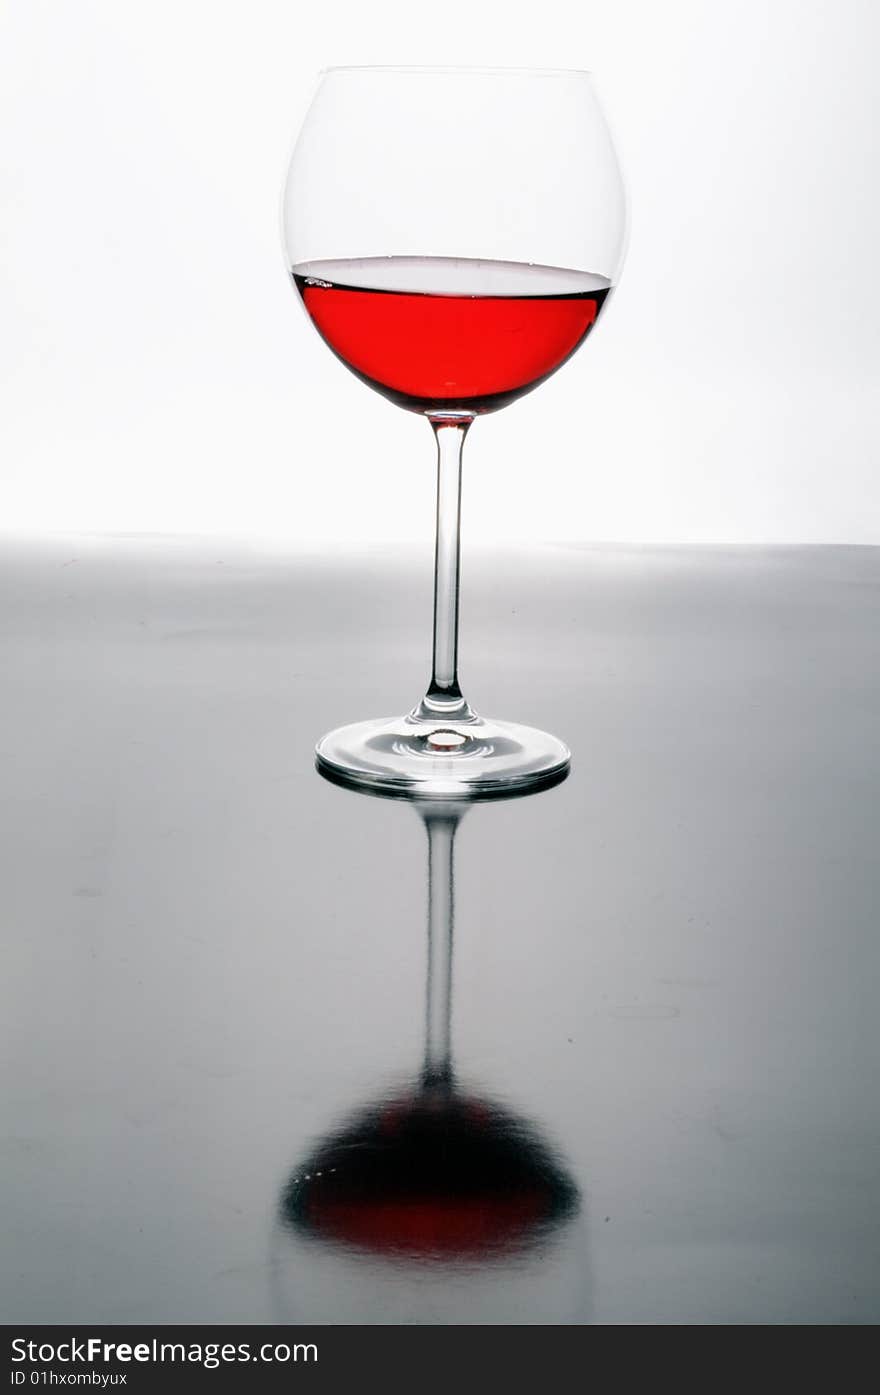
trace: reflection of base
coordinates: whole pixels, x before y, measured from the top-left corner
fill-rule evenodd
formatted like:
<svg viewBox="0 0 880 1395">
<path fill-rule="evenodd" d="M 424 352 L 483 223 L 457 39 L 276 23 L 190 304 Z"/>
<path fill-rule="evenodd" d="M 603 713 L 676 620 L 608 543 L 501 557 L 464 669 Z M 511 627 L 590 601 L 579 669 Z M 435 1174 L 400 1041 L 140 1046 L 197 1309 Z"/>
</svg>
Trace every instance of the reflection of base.
<svg viewBox="0 0 880 1395">
<path fill-rule="evenodd" d="M 483 798 L 527 791 L 552 784 L 565 777 L 570 761 L 569 749 L 557 738 L 538 729 L 471 716 L 468 720 L 419 720 L 411 714 L 400 718 L 362 722 L 337 729 L 325 735 L 317 745 L 317 762 L 322 772 L 345 783 L 429 798 Z"/>
</svg>

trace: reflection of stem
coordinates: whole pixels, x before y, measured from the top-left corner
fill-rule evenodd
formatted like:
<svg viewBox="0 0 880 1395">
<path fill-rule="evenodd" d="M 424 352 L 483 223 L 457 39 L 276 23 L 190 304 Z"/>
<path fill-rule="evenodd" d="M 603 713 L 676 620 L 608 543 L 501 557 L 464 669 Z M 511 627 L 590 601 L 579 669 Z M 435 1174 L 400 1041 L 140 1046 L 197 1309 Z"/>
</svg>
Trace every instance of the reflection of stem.
<svg viewBox="0 0 880 1395">
<path fill-rule="evenodd" d="M 423 806 L 419 809 L 425 824 L 428 842 L 428 864 L 427 967 L 425 1053 L 423 1076 L 425 1084 L 440 1084 L 452 1082 L 451 1029 L 453 936 L 454 932 L 454 839 L 462 812 L 444 807 L 442 811 Z"/>
</svg>

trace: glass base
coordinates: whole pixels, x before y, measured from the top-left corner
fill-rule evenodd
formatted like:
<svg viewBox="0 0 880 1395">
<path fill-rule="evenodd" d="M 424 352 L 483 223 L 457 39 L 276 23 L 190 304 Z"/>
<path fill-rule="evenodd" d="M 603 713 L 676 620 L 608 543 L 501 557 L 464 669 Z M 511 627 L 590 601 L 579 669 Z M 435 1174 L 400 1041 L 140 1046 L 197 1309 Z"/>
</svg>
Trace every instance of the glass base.
<svg viewBox="0 0 880 1395">
<path fill-rule="evenodd" d="M 465 720 L 424 719 L 411 714 L 396 719 L 365 721 L 339 728 L 322 737 L 316 748 L 317 767 L 327 776 L 346 784 L 419 798 L 488 798 L 545 787 L 564 778 L 570 766 L 570 752 L 563 742 L 546 732 L 525 726 L 483 719 L 472 714 Z"/>
</svg>

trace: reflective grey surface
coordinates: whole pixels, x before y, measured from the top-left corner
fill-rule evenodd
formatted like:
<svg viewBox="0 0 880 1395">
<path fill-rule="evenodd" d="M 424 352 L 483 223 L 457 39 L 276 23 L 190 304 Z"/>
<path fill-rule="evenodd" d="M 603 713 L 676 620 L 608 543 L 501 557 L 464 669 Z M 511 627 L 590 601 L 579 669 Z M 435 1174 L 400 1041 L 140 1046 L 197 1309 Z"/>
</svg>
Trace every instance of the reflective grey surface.
<svg viewBox="0 0 880 1395">
<path fill-rule="evenodd" d="M 424 1057 L 427 881 L 426 834 L 412 807 L 331 787 L 312 768 L 313 741 L 332 724 L 399 710 L 424 687 L 431 586 L 426 563 L 369 554 L 311 558 L 209 543 L 83 540 L 3 544 L 0 583 L 4 662 L 2 697 L 3 1153 L 4 1235 L 0 1308 L 6 1321 L 433 1321 L 876 1322 L 880 1151 L 877 1052 L 880 555 L 873 549 L 667 551 L 543 549 L 525 555 L 465 556 L 462 675 L 478 708 L 555 731 L 573 748 L 573 773 L 563 785 L 528 798 L 470 808 L 456 838 L 452 1034 L 457 1086 L 514 1140 L 526 1140 L 577 1200 L 539 1242 L 444 1254 L 444 1213 L 403 1252 L 304 1232 L 284 1212 L 291 1181 L 327 1147 L 417 1093 Z"/>
</svg>

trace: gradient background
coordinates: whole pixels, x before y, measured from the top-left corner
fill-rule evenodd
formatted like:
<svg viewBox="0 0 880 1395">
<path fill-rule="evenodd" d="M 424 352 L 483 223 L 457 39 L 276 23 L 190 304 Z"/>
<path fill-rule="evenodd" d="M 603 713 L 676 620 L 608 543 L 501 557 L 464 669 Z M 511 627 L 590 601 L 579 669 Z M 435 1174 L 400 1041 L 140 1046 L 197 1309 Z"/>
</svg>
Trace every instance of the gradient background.
<svg viewBox="0 0 880 1395">
<path fill-rule="evenodd" d="M 880 9 L 866 3 L 560 3 L 323 3 L 311 27 L 291 0 L 7 1 L 0 14 L 0 343 L 2 498 L 0 554 L 0 880 L 3 1229 L 0 1310 L 8 1321 L 411 1320 L 634 1322 L 876 1322 L 880 1307 L 876 814 L 880 784 L 880 550 L 880 507 L 874 476 L 880 336 L 877 61 Z M 330 726 L 412 704 L 427 678 L 434 454 L 427 427 L 359 385 L 316 340 L 286 280 L 277 217 L 287 157 L 319 67 L 330 63 L 426 62 L 584 66 L 596 70 L 632 190 L 631 255 L 608 318 L 582 354 L 537 393 L 473 430 L 466 473 L 462 680 L 479 709 L 557 730 L 575 753 L 571 778 L 536 797 L 470 810 L 458 840 L 453 1035 L 460 1079 L 538 1129 L 580 1191 L 581 1209 L 555 1250 L 462 1279 L 428 1264 L 405 1272 L 302 1249 L 279 1229 L 279 1202 L 292 1174 L 340 1122 L 412 1081 L 421 1061 L 426 950 L 425 834 L 405 802 L 371 800 L 325 784 L 313 770 L 313 741 Z"/>
<path fill-rule="evenodd" d="M 880 542 L 876 389 L 880 358 L 878 50 L 880 10 L 868 0 L 744 0 L 736 5 L 675 0 L 547 1 L 538 8 L 450 0 L 439 10 L 402 0 L 327 0 L 314 22 L 287 0 L 161 0 L 121 6 L 110 0 L 6 0 L 0 26 L 2 360 L 3 528 L 265 534 L 328 541 L 430 538 L 432 449 L 424 425 L 353 385 L 311 332 L 285 279 L 277 215 L 288 153 L 320 68 L 335 63 L 456 63 L 587 67 L 596 73 L 631 190 L 633 239 L 619 292 L 597 337 L 553 382 L 473 435 L 463 524 L 468 540 L 530 538 L 668 542 Z"/>
</svg>

